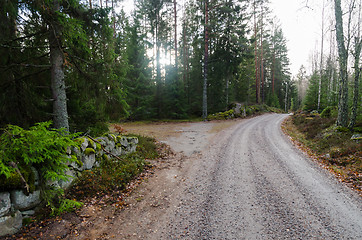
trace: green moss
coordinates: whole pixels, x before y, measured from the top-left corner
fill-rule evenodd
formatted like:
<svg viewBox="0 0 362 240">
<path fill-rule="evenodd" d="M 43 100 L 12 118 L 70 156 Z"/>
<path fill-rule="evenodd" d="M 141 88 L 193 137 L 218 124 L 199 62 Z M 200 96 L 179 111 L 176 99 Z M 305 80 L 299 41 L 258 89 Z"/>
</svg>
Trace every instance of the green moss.
<svg viewBox="0 0 362 240">
<path fill-rule="evenodd" d="M 117 142 L 117 137 L 113 134 L 108 134 L 108 137 L 109 139 L 115 141 L 113 142 Z"/>
<path fill-rule="evenodd" d="M 92 139 L 88 138 L 88 147 L 93 148 L 94 148 L 94 141 Z"/>
<path fill-rule="evenodd" d="M 86 148 L 84 152 L 85 155 L 95 154 L 95 150 L 92 148 Z"/>
<path fill-rule="evenodd" d="M 104 154 L 103 153 L 102 158 L 104 161 L 108 161 L 109 159 L 108 155 Z"/>
<path fill-rule="evenodd" d="M 14 170 L 13 172 L 12 170 L 10 177 L 6 178 L 5 176 L 1 175 L 0 176 L 0 191 L 3 191 L 17 189 L 22 189 L 24 188 L 24 184 L 22 180 L 20 175 Z M 32 192 L 36 189 L 35 184 L 35 175 L 33 171 L 29 166 L 23 167 L 19 166 L 19 169 L 25 180 L 29 186 L 29 187 L 30 192 Z"/>
<path fill-rule="evenodd" d="M 322 111 L 320 116 L 323 118 L 336 118 L 338 113 L 337 107 L 335 106 L 329 106 L 327 107 Z"/>
<path fill-rule="evenodd" d="M 85 137 L 83 137 L 75 139 L 75 142 L 79 143 L 79 145 L 80 145 L 85 142 L 86 137 L 85 139 Z"/>
<path fill-rule="evenodd" d="M 102 148 L 101 149 L 101 144 L 100 144 L 96 142 L 96 151 L 99 152 Z"/>
<path fill-rule="evenodd" d="M 222 120 L 234 118 L 234 110 L 230 109 L 232 110 L 230 110 L 223 112 L 216 113 L 208 116 L 207 119 L 210 120 Z"/>
<path fill-rule="evenodd" d="M 337 129 L 337 131 L 342 132 L 349 132 L 349 129 L 346 127 L 338 126 Z"/>
<path fill-rule="evenodd" d="M 117 141 L 115 142 L 120 143 L 121 142 L 124 137 L 125 136 L 119 135 L 116 137 Z"/>
</svg>

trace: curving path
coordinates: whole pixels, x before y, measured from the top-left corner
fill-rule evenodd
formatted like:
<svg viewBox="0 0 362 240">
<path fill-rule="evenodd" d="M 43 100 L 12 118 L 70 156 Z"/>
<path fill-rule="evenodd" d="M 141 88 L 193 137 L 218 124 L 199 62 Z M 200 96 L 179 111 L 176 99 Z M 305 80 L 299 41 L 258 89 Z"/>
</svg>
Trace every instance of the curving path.
<svg viewBox="0 0 362 240">
<path fill-rule="evenodd" d="M 221 133 L 212 142 L 198 161 L 194 161 L 190 171 L 186 175 L 185 184 L 175 198 L 178 204 L 171 206 L 161 219 L 153 234 L 148 237 L 154 239 L 362 239 L 362 208 L 361 199 L 344 186 L 339 183 L 327 172 L 314 163 L 293 146 L 283 134 L 280 128 L 280 124 L 287 115 L 273 114 L 268 114 L 244 121 Z"/>
</svg>

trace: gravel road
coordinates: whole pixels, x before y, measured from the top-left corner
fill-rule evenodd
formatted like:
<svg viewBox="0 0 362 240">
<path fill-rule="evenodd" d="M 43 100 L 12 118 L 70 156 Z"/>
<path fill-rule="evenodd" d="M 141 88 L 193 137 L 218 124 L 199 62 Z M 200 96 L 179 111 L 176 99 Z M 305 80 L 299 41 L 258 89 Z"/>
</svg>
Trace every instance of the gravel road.
<svg viewBox="0 0 362 240">
<path fill-rule="evenodd" d="M 289 115 L 275 114 L 266 114 L 255 118 L 238 120 L 171 124 L 166 123 L 141 126 L 133 129 L 154 135 L 158 140 L 169 144 L 177 154 L 155 161 L 155 172 L 133 191 L 125 201 L 126 205 L 125 209 L 120 210 L 112 206 L 96 207 L 92 205 L 83 207 L 78 215 L 86 216 L 77 223 L 71 218 L 62 220 L 45 231 L 41 239 L 56 239 L 60 233 L 64 235 L 63 239 L 130 239 L 163 240 L 236 239 L 362 239 L 362 201 L 360 196 L 339 182 L 332 175 L 295 148 L 281 130 L 281 122 Z"/>
<path fill-rule="evenodd" d="M 287 115 L 275 114 L 268 114 L 243 121 L 221 132 L 210 140 L 210 143 L 198 160 L 193 160 L 187 171 L 180 173 L 183 180 L 182 184 L 175 185 L 174 194 L 168 194 L 170 204 L 164 212 L 158 216 L 157 223 L 152 225 L 152 233 L 142 236 L 148 239 L 362 239 L 362 202 L 359 196 L 341 184 L 337 180 L 294 147 L 280 129 L 280 124 Z"/>
</svg>

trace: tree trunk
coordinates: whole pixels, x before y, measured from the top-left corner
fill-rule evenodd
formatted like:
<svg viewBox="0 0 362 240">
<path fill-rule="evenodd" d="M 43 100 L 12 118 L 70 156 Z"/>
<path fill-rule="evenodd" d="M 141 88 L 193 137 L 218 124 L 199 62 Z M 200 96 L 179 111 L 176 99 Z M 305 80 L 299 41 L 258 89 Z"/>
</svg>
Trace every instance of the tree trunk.
<svg viewBox="0 0 362 240">
<path fill-rule="evenodd" d="M 359 84 L 361 73 L 361 69 L 359 65 L 360 58 L 361 54 L 362 42 L 357 36 L 355 39 L 355 46 L 354 67 L 355 71 L 354 80 L 354 95 L 353 99 L 352 112 L 350 122 L 348 128 L 352 129 L 354 127 L 356 120 L 358 112 L 359 91 Z"/>
<path fill-rule="evenodd" d="M 205 24 L 204 28 L 205 40 L 204 59 L 204 74 L 203 93 L 203 101 L 202 116 L 205 121 L 207 117 L 207 87 L 208 61 L 208 0 L 205 0 Z"/>
<path fill-rule="evenodd" d="M 174 0 L 174 29 L 175 33 L 174 31 L 174 36 L 175 52 L 175 62 L 176 74 L 178 70 L 178 62 L 177 55 L 178 57 L 177 46 L 177 4 L 176 0 Z"/>
<path fill-rule="evenodd" d="M 288 108 L 288 84 L 286 81 L 286 85 L 285 100 L 285 112 L 287 112 Z"/>
<path fill-rule="evenodd" d="M 260 37 L 261 53 L 260 65 L 261 75 L 261 80 L 260 78 L 261 84 L 261 90 L 259 90 L 259 94 L 261 91 L 261 102 L 264 103 L 264 66 L 263 61 L 264 61 L 263 57 L 264 52 L 263 54 L 263 8 L 262 6 L 261 17 L 261 30 L 260 28 L 261 33 Z M 260 95 L 259 98 L 260 100 Z"/>
<path fill-rule="evenodd" d="M 340 75 L 339 98 L 338 107 L 338 115 L 336 125 L 339 126 L 347 127 L 348 119 L 348 81 L 347 68 L 348 54 L 345 45 L 344 41 L 343 24 L 341 4 L 341 0 L 334 0 L 335 7 L 336 29 L 336 36 L 338 48 L 339 61 Z"/>
<path fill-rule="evenodd" d="M 67 109 L 67 102 L 65 80 L 64 72 L 63 68 L 64 58 L 61 42 L 61 27 L 54 16 L 53 20 L 49 26 L 50 27 L 49 40 L 50 53 L 51 73 L 51 86 L 53 97 L 53 114 L 54 124 L 55 128 L 65 128 L 68 132 L 69 130 L 68 116 Z M 60 9 L 59 0 L 53 0 L 53 7 L 52 11 L 55 16 Z"/>
<path fill-rule="evenodd" d="M 158 116 L 160 116 L 162 111 L 161 110 L 162 106 L 162 102 L 161 97 L 162 99 L 161 92 L 161 76 L 160 57 L 160 47 L 161 47 L 159 31 L 159 24 L 158 26 L 159 20 L 159 16 L 157 13 L 156 19 L 157 17 L 157 22 L 155 28 L 156 36 L 155 34 L 156 48 L 156 92 L 157 104 L 158 112 Z"/>
<path fill-rule="evenodd" d="M 323 72 L 323 57 L 324 39 L 324 13 L 325 9 L 324 5 L 324 1 L 323 1 L 322 18 L 322 29 L 321 44 L 321 48 L 320 71 L 319 85 L 318 92 L 318 96 L 317 111 L 321 110 L 320 109 L 321 93 L 322 78 Z"/>
<path fill-rule="evenodd" d="M 256 1 L 254 0 L 254 4 L 253 2 L 254 8 L 254 36 L 255 40 L 254 44 L 255 66 L 255 77 L 256 77 L 255 81 L 256 99 L 256 103 L 259 103 L 260 96 L 259 81 L 258 61 L 257 50 L 257 30 L 256 13 Z"/>
</svg>

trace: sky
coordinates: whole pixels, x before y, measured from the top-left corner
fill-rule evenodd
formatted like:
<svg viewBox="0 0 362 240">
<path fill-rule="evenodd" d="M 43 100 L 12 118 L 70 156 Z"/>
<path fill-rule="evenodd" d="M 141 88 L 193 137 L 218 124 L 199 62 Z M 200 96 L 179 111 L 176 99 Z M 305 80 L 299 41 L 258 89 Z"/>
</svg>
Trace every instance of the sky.
<svg viewBox="0 0 362 240">
<path fill-rule="evenodd" d="M 275 16 L 279 19 L 282 26 L 283 32 L 287 40 L 288 51 L 291 65 L 290 67 L 292 75 L 296 75 L 303 64 L 306 68 L 307 72 L 311 72 L 311 62 L 310 58 L 313 52 L 320 51 L 320 46 L 319 46 L 322 33 L 322 20 L 321 7 L 324 0 L 315 0 L 311 1 L 301 0 L 271 0 L 271 4 L 270 6 Z M 306 2 L 308 2 L 308 7 L 306 7 Z"/>
<path fill-rule="evenodd" d="M 318 41 L 321 37 L 321 6 L 324 0 L 270 0 L 270 7 L 273 13 L 280 21 L 285 36 L 287 40 L 287 44 L 290 62 L 291 64 L 290 68 L 292 75 L 296 76 L 302 64 L 306 67 L 307 73 L 311 71 L 311 56 L 313 52 L 319 51 L 319 43 Z M 133 6 L 133 0 L 124 0 L 122 5 L 125 6 L 127 13 Z M 306 2 L 308 2 L 308 7 L 306 7 Z"/>
</svg>

